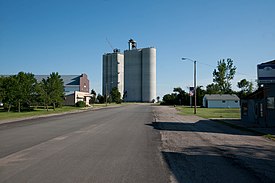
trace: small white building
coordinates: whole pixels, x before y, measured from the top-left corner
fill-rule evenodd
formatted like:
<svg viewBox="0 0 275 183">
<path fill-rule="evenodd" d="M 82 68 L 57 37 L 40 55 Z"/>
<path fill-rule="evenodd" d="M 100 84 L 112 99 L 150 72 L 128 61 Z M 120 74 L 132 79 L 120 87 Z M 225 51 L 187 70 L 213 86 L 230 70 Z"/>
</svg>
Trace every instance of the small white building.
<svg viewBox="0 0 275 183">
<path fill-rule="evenodd" d="M 230 95 L 231 94 L 206 94 L 203 99 L 203 106 L 207 108 L 240 108 L 240 100 L 238 96 L 234 94 Z"/>
<path fill-rule="evenodd" d="M 83 101 L 85 102 L 88 107 L 89 105 L 89 100 L 90 100 L 92 96 L 93 95 L 87 92 L 83 92 L 75 91 L 74 92 L 65 96 L 64 106 L 65 105 L 73 106 L 79 101 Z"/>
</svg>

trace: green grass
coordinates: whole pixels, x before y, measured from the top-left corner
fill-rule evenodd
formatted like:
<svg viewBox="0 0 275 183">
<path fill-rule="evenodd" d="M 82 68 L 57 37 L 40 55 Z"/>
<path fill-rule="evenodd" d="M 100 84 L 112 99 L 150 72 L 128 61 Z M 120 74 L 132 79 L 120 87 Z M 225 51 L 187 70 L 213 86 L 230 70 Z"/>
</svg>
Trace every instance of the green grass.
<svg viewBox="0 0 275 183">
<path fill-rule="evenodd" d="M 3 110 L 0 110 L 0 120 L 15 119 L 28 117 L 44 115 L 49 114 L 54 114 L 59 113 L 72 111 L 76 110 L 80 110 L 81 108 L 74 107 L 68 106 L 64 106 L 61 108 L 56 108 L 55 112 L 53 109 L 49 109 L 49 111 L 48 111 L 45 109 L 35 109 L 32 111 L 17 112 L 7 112 Z"/>
<path fill-rule="evenodd" d="M 32 111 L 16 112 L 10 111 L 12 112 L 7 112 L 0 108 L 0 120 L 18 119 L 21 118 L 32 117 L 44 115 L 50 114 L 54 114 L 66 112 L 80 110 L 84 110 L 85 108 L 76 107 L 70 106 L 64 106 L 61 108 L 56 108 L 55 112 L 51 107 L 48 111 L 42 107 L 37 108 Z M 93 108 L 95 108 L 106 107 L 106 104 L 94 104 Z M 119 106 L 122 104 L 117 104 L 113 103 L 109 104 L 109 102 L 107 106 Z"/>
<path fill-rule="evenodd" d="M 201 117 L 210 119 L 217 118 L 240 118 L 240 109 L 228 109 L 208 108 L 197 108 L 197 113 L 196 115 Z M 219 119 L 220 120 L 212 120 L 221 124 L 232 127 L 232 128 L 237 129 L 243 131 L 250 132 L 268 139 L 273 140 L 275 141 L 275 135 L 267 134 L 265 134 L 261 132 L 255 130 L 240 126 L 225 122 Z M 176 107 L 177 110 L 183 115 L 194 115 L 194 108 L 186 107 Z"/>
<path fill-rule="evenodd" d="M 275 141 L 275 136 L 270 134 L 265 134 L 267 135 L 263 135 L 264 137 Z"/>
<path fill-rule="evenodd" d="M 221 109 L 219 108 L 197 108 L 197 114 L 195 115 L 205 118 L 240 118 L 240 109 L 232 108 Z M 176 107 L 176 109 L 181 113 L 179 114 L 186 115 L 194 115 L 194 108 L 186 107 L 186 106 L 184 107 Z"/>
</svg>

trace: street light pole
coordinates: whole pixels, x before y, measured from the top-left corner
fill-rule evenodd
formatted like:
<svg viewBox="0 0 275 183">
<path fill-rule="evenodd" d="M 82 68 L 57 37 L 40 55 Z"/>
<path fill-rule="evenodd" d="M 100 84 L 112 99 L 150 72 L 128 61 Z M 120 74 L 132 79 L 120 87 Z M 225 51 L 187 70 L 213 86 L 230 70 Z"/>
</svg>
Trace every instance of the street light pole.
<svg viewBox="0 0 275 183">
<path fill-rule="evenodd" d="M 196 114 L 197 108 L 197 99 L 196 94 L 197 96 L 196 91 L 196 65 L 197 61 L 187 58 L 182 58 L 182 60 L 188 60 L 194 63 L 194 114 Z"/>
<path fill-rule="evenodd" d="M 194 114 L 196 114 L 197 102 L 197 98 L 196 95 L 197 97 L 196 90 L 196 61 L 194 61 Z"/>
</svg>

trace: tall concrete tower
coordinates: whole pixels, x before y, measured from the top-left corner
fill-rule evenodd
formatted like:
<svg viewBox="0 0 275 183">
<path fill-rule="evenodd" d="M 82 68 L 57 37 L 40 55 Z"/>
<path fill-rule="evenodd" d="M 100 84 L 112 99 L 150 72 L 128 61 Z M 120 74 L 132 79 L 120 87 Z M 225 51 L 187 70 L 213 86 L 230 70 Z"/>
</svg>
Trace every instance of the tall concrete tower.
<svg viewBox="0 0 275 183">
<path fill-rule="evenodd" d="M 102 88 L 102 92 L 104 96 L 107 92 L 108 95 L 112 89 L 112 88 L 117 87 L 122 96 L 123 96 L 124 88 L 124 56 L 118 49 L 114 49 L 113 52 L 114 53 L 108 53 L 103 55 L 103 73 Z"/>
<path fill-rule="evenodd" d="M 147 48 L 137 49 L 135 40 L 129 39 L 129 50 L 124 51 L 124 83 L 125 101 L 132 102 L 151 102 L 156 99 L 156 48 Z"/>
<path fill-rule="evenodd" d="M 156 49 L 154 48 L 146 48 L 142 49 L 142 102 L 152 102 L 153 100 L 156 101 Z"/>
</svg>

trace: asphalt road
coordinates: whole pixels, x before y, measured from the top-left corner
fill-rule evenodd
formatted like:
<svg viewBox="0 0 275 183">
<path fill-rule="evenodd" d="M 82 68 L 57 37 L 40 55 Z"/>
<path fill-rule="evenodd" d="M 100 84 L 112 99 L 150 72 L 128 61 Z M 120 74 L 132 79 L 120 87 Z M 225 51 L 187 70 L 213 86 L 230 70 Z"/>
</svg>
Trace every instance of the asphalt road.
<svg viewBox="0 0 275 183">
<path fill-rule="evenodd" d="M 47 182 L 51 183 L 72 182 L 76 183 L 95 182 L 109 183 L 110 182 L 143 182 L 155 182 L 159 183 L 164 182 L 169 182 L 169 173 L 161 154 L 159 150 L 160 144 L 160 135 L 158 131 L 153 129 L 151 125 L 153 117 L 150 105 L 130 105 L 122 107 L 106 109 L 46 118 L 29 120 L 0 126 L 0 182 L 23 183 L 42 183 Z"/>
</svg>

